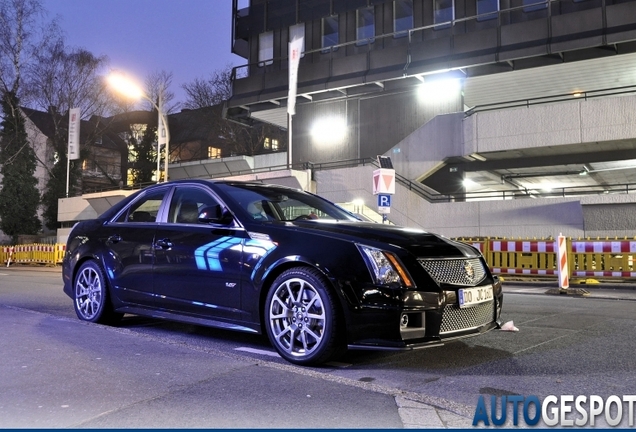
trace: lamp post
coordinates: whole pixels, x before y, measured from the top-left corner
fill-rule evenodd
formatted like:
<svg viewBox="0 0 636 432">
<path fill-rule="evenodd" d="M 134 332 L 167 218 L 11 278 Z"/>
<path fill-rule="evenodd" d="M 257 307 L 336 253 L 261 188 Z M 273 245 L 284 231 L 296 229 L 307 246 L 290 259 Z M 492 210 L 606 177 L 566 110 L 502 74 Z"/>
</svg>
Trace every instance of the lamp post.
<svg viewBox="0 0 636 432">
<path fill-rule="evenodd" d="M 160 168 L 161 156 L 160 152 L 162 143 L 165 147 L 164 181 L 168 181 L 169 146 L 170 136 L 167 118 L 163 110 L 163 96 L 164 90 L 162 86 L 159 96 L 159 104 L 155 103 L 151 98 L 147 96 L 141 88 L 123 75 L 118 73 L 111 73 L 107 78 L 109 85 L 114 89 L 125 96 L 134 99 L 145 99 L 151 103 L 158 112 L 157 149 L 157 171 L 156 175 L 158 184 L 160 181 Z"/>
</svg>

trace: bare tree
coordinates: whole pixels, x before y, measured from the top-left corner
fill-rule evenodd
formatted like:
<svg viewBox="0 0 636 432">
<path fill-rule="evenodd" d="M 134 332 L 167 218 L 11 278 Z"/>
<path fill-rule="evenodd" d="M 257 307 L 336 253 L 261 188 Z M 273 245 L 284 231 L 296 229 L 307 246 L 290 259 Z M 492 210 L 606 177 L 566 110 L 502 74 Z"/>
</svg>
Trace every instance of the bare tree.
<svg viewBox="0 0 636 432">
<path fill-rule="evenodd" d="M 226 65 L 225 68 L 214 71 L 207 80 L 197 78 L 192 82 L 181 85 L 186 92 L 187 99 L 183 107 L 189 109 L 196 109 L 216 105 L 228 100 L 231 96 L 231 83 L 232 65 Z"/>
<path fill-rule="evenodd" d="M 250 127 L 226 120 L 222 115 L 222 104 L 230 98 L 232 85 L 231 79 L 232 75 L 232 65 L 227 66 L 210 74 L 210 78 L 206 80 L 198 79 L 182 86 L 186 92 L 187 99 L 183 106 L 192 110 L 210 107 L 214 107 L 212 121 L 215 129 L 211 134 L 217 140 L 224 143 L 224 147 L 232 154 L 241 155 L 255 155 L 264 151 L 263 144 L 266 138 L 276 141 L 279 146 L 278 151 L 286 150 L 287 134 L 279 128 L 263 123 Z"/>
<path fill-rule="evenodd" d="M 48 123 L 52 129 L 47 141 L 52 145 L 54 154 L 51 160 L 37 160 L 48 172 L 48 180 L 42 197 L 43 213 L 46 224 L 51 229 L 57 226 L 58 199 L 64 196 L 66 181 L 68 123 L 68 113 L 71 108 L 80 108 L 80 117 L 86 119 L 95 117 L 100 118 L 112 105 L 111 97 L 99 72 L 107 62 L 107 57 L 97 57 L 83 48 L 66 49 L 62 37 L 48 39 L 34 51 L 34 63 L 28 67 L 25 76 L 25 86 L 34 107 L 48 113 Z M 83 128 L 80 160 L 71 161 L 69 174 L 70 192 L 72 196 L 82 188 L 81 164 L 83 160 L 94 160 L 92 144 L 107 130 L 108 124 L 94 124 L 90 129 Z M 102 173 L 113 185 L 117 185 L 121 175 L 111 176 L 108 171 L 102 169 Z M 128 153 L 123 145 L 119 152 Z"/>
<path fill-rule="evenodd" d="M 49 27 L 40 26 L 40 19 L 43 15 L 43 9 L 39 0 L 0 0 L 0 89 L 2 104 L 2 129 L 0 133 L 0 161 L 2 165 L 2 187 L 0 191 L 0 222 L 5 233 L 12 235 L 14 242 L 20 233 L 33 234 L 39 229 L 40 223 L 37 217 L 37 212 L 40 202 L 39 191 L 37 187 L 38 181 L 34 175 L 36 164 L 35 154 L 27 135 L 25 120 L 20 109 L 20 97 L 23 92 L 23 76 L 26 66 L 31 63 L 37 46 L 45 39 L 42 35 L 56 27 L 54 22 Z"/>
<path fill-rule="evenodd" d="M 39 19 L 43 14 L 43 8 L 38 0 L 0 0 L 0 89 L 3 93 L 8 92 L 19 95 L 20 87 L 24 66 L 39 40 L 38 35 L 41 30 Z"/>
<path fill-rule="evenodd" d="M 83 48 L 67 49 L 64 45 L 63 39 L 59 39 L 45 43 L 35 52 L 35 62 L 29 67 L 27 76 L 28 92 L 33 106 L 47 112 L 51 107 L 55 107 L 56 111 L 64 113 L 73 108 L 80 108 L 82 118 L 88 118 L 94 115 L 102 116 L 112 108 L 112 97 L 106 87 L 100 71 L 109 61 L 105 56 L 97 57 Z"/>
<path fill-rule="evenodd" d="M 145 80 L 147 95 L 148 97 L 157 103 L 161 92 L 163 96 L 163 109 L 166 114 L 176 112 L 179 108 L 180 104 L 177 102 L 173 102 L 175 96 L 173 91 L 170 90 L 170 86 L 172 85 L 173 73 L 163 70 L 159 71 L 156 71 L 148 75 Z M 149 110 L 153 110 L 152 105 Z"/>
</svg>

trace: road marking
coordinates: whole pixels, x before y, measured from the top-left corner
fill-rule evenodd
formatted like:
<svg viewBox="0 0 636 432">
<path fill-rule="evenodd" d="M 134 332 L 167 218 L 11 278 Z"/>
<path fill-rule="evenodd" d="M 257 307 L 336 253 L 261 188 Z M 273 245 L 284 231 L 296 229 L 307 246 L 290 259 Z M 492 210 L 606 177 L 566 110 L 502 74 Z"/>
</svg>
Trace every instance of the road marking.
<svg viewBox="0 0 636 432">
<path fill-rule="evenodd" d="M 338 368 L 346 368 L 352 366 L 352 364 L 350 363 L 345 363 L 333 361 L 331 362 L 326 363 L 326 365 Z"/>
<path fill-rule="evenodd" d="M 279 354 L 275 352 L 266 350 L 255 349 L 246 347 L 238 347 L 240 348 L 235 348 L 236 351 L 248 352 L 249 353 L 257 354 L 280 358 Z"/>
<path fill-rule="evenodd" d="M 239 347 L 234 349 L 237 351 L 245 352 L 249 353 L 269 356 L 272 357 L 281 358 L 279 354 L 275 352 L 267 350 L 256 349 L 247 347 Z M 326 365 L 338 368 L 344 368 L 352 366 L 353 364 L 336 362 L 330 362 L 326 363 Z"/>
<path fill-rule="evenodd" d="M 0 273 L 0 276 L 6 276 L 10 274 Z"/>
</svg>

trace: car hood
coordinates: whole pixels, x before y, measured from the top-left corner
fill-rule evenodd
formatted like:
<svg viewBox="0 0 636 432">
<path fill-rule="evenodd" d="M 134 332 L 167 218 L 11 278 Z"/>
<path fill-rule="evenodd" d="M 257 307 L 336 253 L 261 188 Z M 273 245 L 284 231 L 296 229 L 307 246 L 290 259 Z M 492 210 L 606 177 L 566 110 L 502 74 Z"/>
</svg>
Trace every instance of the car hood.
<svg viewBox="0 0 636 432">
<path fill-rule="evenodd" d="M 472 246 L 451 240 L 442 236 L 416 229 L 373 223 L 350 221 L 339 221 L 310 220 L 306 221 L 298 221 L 291 223 L 300 231 L 311 232 L 349 240 L 378 247 L 376 243 L 385 243 L 402 248 L 410 252 L 418 258 L 427 257 L 475 257 L 479 254 Z"/>
</svg>

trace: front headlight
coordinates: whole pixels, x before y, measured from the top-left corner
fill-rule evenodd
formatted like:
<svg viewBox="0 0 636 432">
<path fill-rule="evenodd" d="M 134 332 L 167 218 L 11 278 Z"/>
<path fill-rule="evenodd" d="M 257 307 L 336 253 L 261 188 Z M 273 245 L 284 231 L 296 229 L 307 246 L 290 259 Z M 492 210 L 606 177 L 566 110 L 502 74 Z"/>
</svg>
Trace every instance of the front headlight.
<svg viewBox="0 0 636 432">
<path fill-rule="evenodd" d="M 400 283 L 410 288 L 414 285 L 408 273 L 399 260 L 393 253 L 375 248 L 358 244 L 357 246 L 366 262 L 373 279 L 374 283 L 383 285 L 393 283 Z"/>
</svg>

